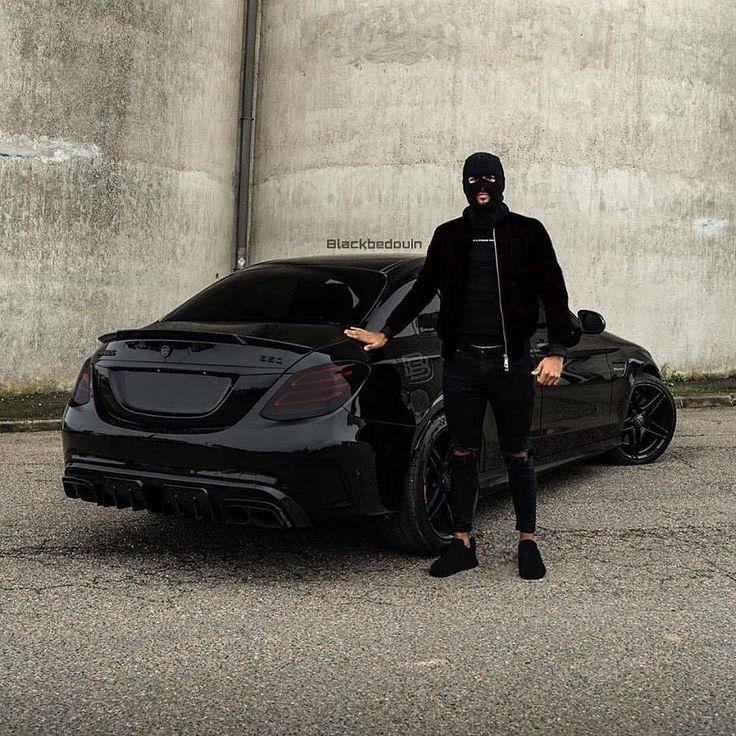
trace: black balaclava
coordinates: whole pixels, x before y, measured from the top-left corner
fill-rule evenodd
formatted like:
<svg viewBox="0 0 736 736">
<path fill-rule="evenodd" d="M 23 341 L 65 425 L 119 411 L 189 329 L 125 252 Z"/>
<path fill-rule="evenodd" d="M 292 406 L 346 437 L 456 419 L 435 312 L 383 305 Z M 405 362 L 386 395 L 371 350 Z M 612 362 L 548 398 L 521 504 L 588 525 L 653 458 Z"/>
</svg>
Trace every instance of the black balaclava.
<svg viewBox="0 0 736 736">
<path fill-rule="evenodd" d="M 474 228 L 489 228 L 494 226 L 496 222 L 508 214 L 509 208 L 503 201 L 503 191 L 505 187 L 505 178 L 503 169 L 500 159 L 495 155 L 485 152 L 477 152 L 470 155 L 466 160 L 463 167 L 463 189 L 470 206 L 463 210 L 463 216 L 468 217 Z M 497 181 L 491 183 L 481 179 L 471 185 L 468 181 L 468 177 L 472 175 L 478 176 L 494 174 Z M 490 200 L 485 204 L 479 204 L 476 200 L 476 195 L 482 190 L 488 193 Z"/>
</svg>

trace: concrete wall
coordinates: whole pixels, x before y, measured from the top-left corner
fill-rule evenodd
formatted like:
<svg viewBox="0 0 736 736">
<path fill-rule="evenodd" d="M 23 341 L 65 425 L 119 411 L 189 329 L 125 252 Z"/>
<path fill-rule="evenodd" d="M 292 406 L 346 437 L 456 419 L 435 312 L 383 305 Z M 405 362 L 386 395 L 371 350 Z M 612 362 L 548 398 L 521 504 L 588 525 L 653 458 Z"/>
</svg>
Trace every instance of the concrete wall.
<svg viewBox="0 0 736 736">
<path fill-rule="evenodd" d="M 736 259 L 734 174 L 736 159 L 736 5 L 724 0 L 677 2 L 662 0 L 494 0 L 385 0 L 296 2 L 264 0 L 255 137 L 253 220 L 250 263 L 284 254 L 327 253 L 326 238 L 416 238 L 427 244 L 436 224 L 459 215 L 466 203 L 460 184 L 461 161 L 476 149 L 500 154 L 507 171 L 506 201 L 512 209 L 542 219 L 550 232 L 567 279 L 572 309 L 589 308 L 602 312 L 612 332 L 645 345 L 666 369 L 719 371 L 736 370 Z"/>
<path fill-rule="evenodd" d="M 0 225 L 0 390 L 71 387 L 83 359 L 97 346 L 96 336 L 110 329 L 149 323 L 202 287 L 230 271 L 233 265 L 243 3 L 236 0 L 17 0 L 0 4 Z"/>
</svg>

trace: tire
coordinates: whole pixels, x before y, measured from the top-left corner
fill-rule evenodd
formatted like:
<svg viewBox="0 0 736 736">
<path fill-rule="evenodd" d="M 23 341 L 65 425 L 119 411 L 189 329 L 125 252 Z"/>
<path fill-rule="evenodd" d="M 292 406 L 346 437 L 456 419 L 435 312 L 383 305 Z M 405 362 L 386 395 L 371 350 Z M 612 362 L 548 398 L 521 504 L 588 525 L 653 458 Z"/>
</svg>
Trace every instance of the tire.
<svg viewBox="0 0 736 736">
<path fill-rule="evenodd" d="M 617 464 L 624 465 L 640 465 L 654 462 L 667 448 L 675 432 L 677 411 L 674 398 L 665 383 L 655 376 L 644 373 L 636 376 L 631 392 L 622 431 L 622 445 L 606 452 L 603 457 Z"/>
<path fill-rule="evenodd" d="M 398 513 L 380 521 L 376 529 L 378 535 L 385 543 L 398 550 L 415 553 L 437 553 L 452 539 L 452 520 L 449 504 L 449 464 L 451 453 L 450 439 L 444 414 L 440 414 L 431 420 L 416 446 L 407 471 Z"/>
</svg>

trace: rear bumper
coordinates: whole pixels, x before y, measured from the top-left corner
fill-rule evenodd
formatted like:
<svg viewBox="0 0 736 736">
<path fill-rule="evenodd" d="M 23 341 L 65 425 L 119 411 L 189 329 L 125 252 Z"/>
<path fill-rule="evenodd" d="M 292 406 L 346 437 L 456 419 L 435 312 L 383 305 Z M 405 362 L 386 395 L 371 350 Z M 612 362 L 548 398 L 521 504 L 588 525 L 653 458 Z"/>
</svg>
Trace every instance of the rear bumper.
<svg viewBox="0 0 736 736">
<path fill-rule="evenodd" d="M 241 472 L 239 479 L 193 478 L 170 474 L 110 466 L 102 462 L 73 462 L 66 465 L 62 480 L 65 494 L 69 497 L 120 509 L 147 510 L 155 513 L 230 524 L 246 524 L 274 528 L 308 527 L 314 524 L 306 511 L 279 487 L 278 478 L 261 475 L 244 476 Z"/>
<path fill-rule="evenodd" d="M 171 435 L 128 430 L 111 425 L 97 417 L 91 404 L 65 411 L 61 432 L 64 455 L 63 487 L 67 496 L 111 507 L 140 509 L 226 523 L 251 524 L 274 527 L 306 527 L 320 522 L 352 517 L 384 516 L 393 513 L 383 502 L 376 481 L 377 454 L 373 446 L 360 437 L 361 422 L 342 410 L 322 420 L 290 427 L 264 421 L 254 426 L 245 421 L 221 432 Z"/>
</svg>

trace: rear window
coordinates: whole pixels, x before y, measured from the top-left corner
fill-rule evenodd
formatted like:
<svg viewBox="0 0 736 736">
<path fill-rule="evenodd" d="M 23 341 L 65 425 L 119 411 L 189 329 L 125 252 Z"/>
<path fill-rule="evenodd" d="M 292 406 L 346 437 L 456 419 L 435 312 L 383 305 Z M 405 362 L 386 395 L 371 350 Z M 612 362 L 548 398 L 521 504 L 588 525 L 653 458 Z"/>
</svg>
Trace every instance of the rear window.
<svg viewBox="0 0 736 736">
<path fill-rule="evenodd" d="M 353 324 L 362 320 L 377 300 L 387 280 L 384 274 L 364 268 L 297 264 L 265 265 L 256 264 L 221 279 L 194 296 L 166 316 L 163 321 L 224 322 L 272 322 L 314 324 Z"/>
</svg>

